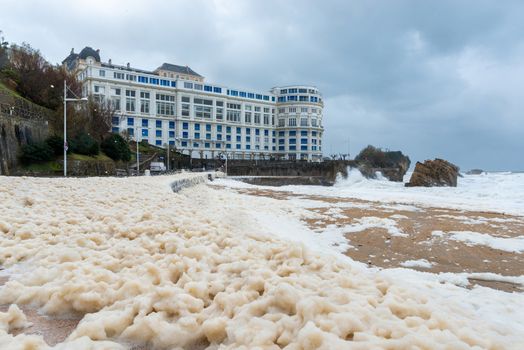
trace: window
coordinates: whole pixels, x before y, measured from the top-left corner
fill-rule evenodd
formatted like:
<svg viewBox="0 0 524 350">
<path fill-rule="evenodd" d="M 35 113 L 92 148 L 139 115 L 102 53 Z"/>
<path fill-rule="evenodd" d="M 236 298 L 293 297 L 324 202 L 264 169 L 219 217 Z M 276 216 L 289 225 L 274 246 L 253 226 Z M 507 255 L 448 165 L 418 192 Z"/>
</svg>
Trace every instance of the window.
<svg viewBox="0 0 524 350">
<path fill-rule="evenodd" d="M 246 142 L 249 143 L 251 142 L 251 137 L 250 136 L 246 136 Z"/>
<path fill-rule="evenodd" d="M 222 93 L 222 89 L 219 87 L 214 87 L 213 90 L 214 93 Z"/>
<path fill-rule="evenodd" d="M 199 148 L 199 143 L 194 142 L 193 145 L 194 148 Z"/>
<path fill-rule="evenodd" d="M 289 148 L 290 151 L 295 151 L 296 149 L 296 145 L 290 145 Z"/>
<path fill-rule="evenodd" d="M 175 132 L 173 131 L 169 131 L 168 136 L 169 134 L 169 138 L 174 138 L 175 136 Z"/>
<path fill-rule="evenodd" d="M 245 123 L 251 123 L 251 114 L 253 113 L 249 112 L 245 112 Z"/>
<path fill-rule="evenodd" d="M 317 136 L 317 132 L 316 131 L 312 131 L 312 136 L 315 137 Z"/>
<path fill-rule="evenodd" d="M 296 136 L 296 130 L 290 130 L 289 132 L 289 136 Z"/>
<path fill-rule="evenodd" d="M 169 145 L 175 145 L 175 141 L 173 140 L 169 140 L 168 144 L 169 142 Z"/>
<path fill-rule="evenodd" d="M 138 76 L 138 82 L 141 83 L 148 83 L 148 77 L 140 76 Z"/>
<path fill-rule="evenodd" d="M 182 138 L 186 139 L 190 136 L 188 136 L 188 132 L 186 131 L 185 130 L 182 134 Z"/>
<path fill-rule="evenodd" d="M 119 128 L 117 127 L 113 127 L 112 129 L 112 133 L 119 133 Z"/>
<path fill-rule="evenodd" d="M 199 132 L 195 132 L 194 134 L 194 138 L 196 139 L 200 139 L 200 133 Z"/>
<path fill-rule="evenodd" d="M 135 99 L 133 98 L 126 98 L 126 111 L 129 112 L 135 112 Z"/>
<path fill-rule="evenodd" d="M 261 118 L 261 114 L 259 113 L 254 113 L 254 123 L 256 124 L 260 124 Z"/>
<path fill-rule="evenodd" d="M 241 149 L 241 145 L 240 144 L 236 144 L 236 149 L 239 150 Z"/>
<path fill-rule="evenodd" d="M 205 148 L 210 148 L 210 143 L 206 143 L 204 144 Z"/>
<path fill-rule="evenodd" d="M 112 97 L 111 100 L 111 104 L 115 111 L 119 112 L 121 109 L 120 103 L 121 101 L 119 97 Z"/>
<path fill-rule="evenodd" d="M 119 121 L 119 117 L 115 116 L 113 116 L 112 119 L 112 124 L 115 125 L 119 125 L 120 119 Z"/>
<path fill-rule="evenodd" d="M 236 136 L 236 141 L 239 142 L 241 142 L 241 136 L 239 135 Z"/>
<path fill-rule="evenodd" d="M 185 121 L 182 125 L 183 130 L 188 130 L 189 126 L 190 125 L 186 122 Z"/>
<path fill-rule="evenodd" d="M 307 144 L 308 143 L 308 139 L 306 138 L 301 138 L 301 144 Z"/>
<path fill-rule="evenodd" d="M 295 107 L 290 107 L 288 112 L 291 113 L 296 113 L 297 112 L 297 108 Z"/>
<path fill-rule="evenodd" d="M 287 89 L 281 89 L 280 92 L 280 94 L 287 94 Z"/>
<path fill-rule="evenodd" d="M 318 126 L 317 125 L 317 120 L 316 118 L 312 118 L 311 121 L 311 125 L 314 127 Z"/>
<path fill-rule="evenodd" d="M 142 119 L 142 127 L 146 127 L 147 129 L 148 125 L 148 119 Z"/>
<path fill-rule="evenodd" d="M 198 118 L 203 118 L 210 119 L 211 117 L 213 101 L 211 100 L 204 99 L 198 98 L 194 98 L 193 104 L 194 102 L 195 117 Z"/>
<path fill-rule="evenodd" d="M 308 112 L 308 108 L 306 107 L 302 107 L 301 109 L 301 113 L 307 113 Z"/>
<path fill-rule="evenodd" d="M 127 128 L 127 132 L 130 137 L 133 137 L 134 135 L 134 129 L 132 128 Z"/>
<path fill-rule="evenodd" d="M 157 114 L 160 115 L 164 115 L 171 116 L 175 115 L 175 96 L 171 95 L 161 94 L 156 93 L 156 98 Z"/>
<path fill-rule="evenodd" d="M 217 140 L 222 140 L 222 134 L 217 134 Z"/>
<path fill-rule="evenodd" d="M 101 77 L 105 77 L 105 70 L 99 70 L 99 76 Z"/>
<path fill-rule="evenodd" d="M 226 141 L 231 141 L 231 135 L 226 135 Z"/>
<path fill-rule="evenodd" d="M 142 135 L 143 137 L 147 137 L 148 135 L 148 129 L 142 129 Z"/>
<path fill-rule="evenodd" d="M 279 131 L 278 136 L 280 137 L 284 137 L 285 136 L 285 132 L 283 131 Z"/>
<path fill-rule="evenodd" d="M 255 135 L 258 135 L 256 136 L 260 135 L 260 129 L 255 129 Z"/>
<path fill-rule="evenodd" d="M 216 148 L 221 148 L 221 143 L 216 143 Z"/>
<path fill-rule="evenodd" d="M 296 126 L 296 118 L 289 118 L 288 121 L 288 126 Z"/>
<path fill-rule="evenodd" d="M 308 126 L 308 119 L 306 118 L 301 118 L 300 125 L 303 126 Z"/>
<path fill-rule="evenodd" d="M 195 123 L 194 125 L 194 129 L 197 131 L 201 130 L 200 129 L 200 123 Z"/>
<path fill-rule="evenodd" d="M 113 73 L 113 77 L 116 79 L 123 79 L 121 80 L 125 79 L 125 75 L 124 73 L 114 72 Z"/>
<path fill-rule="evenodd" d="M 181 144 L 182 147 L 187 147 L 188 144 L 187 141 L 182 141 Z"/>
<path fill-rule="evenodd" d="M 193 89 L 193 83 L 189 82 L 184 82 L 184 88 L 189 89 Z"/>
<path fill-rule="evenodd" d="M 126 90 L 126 97 L 136 97 L 136 91 L 132 90 Z"/>
<path fill-rule="evenodd" d="M 226 149 L 231 149 L 231 144 L 226 144 Z"/>
<path fill-rule="evenodd" d="M 206 140 L 211 140 L 211 133 L 206 133 Z"/>
<path fill-rule="evenodd" d="M 121 89 L 119 88 L 111 88 L 111 93 L 114 95 L 120 96 L 121 94 Z"/>
<path fill-rule="evenodd" d="M 308 136 L 308 131 L 302 130 L 300 134 L 302 135 L 300 136 Z"/>
<path fill-rule="evenodd" d="M 217 132 L 222 132 L 222 125 L 217 125 Z"/>
<path fill-rule="evenodd" d="M 269 114 L 264 114 L 263 118 L 264 125 L 269 125 Z"/>
<path fill-rule="evenodd" d="M 211 131 L 211 125 L 210 124 L 206 124 L 206 131 Z"/>
<path fill-rule="evenodd" d="M 145 114 L 149 114 L 150 110 L 150 100 L 149 102 L 150 97 L 150 93 L 148 92 L 141 91 L 140 94 L 140 112 Z"/>
<path fill-rule="evenodd" d="M 302 145 L 301 148 L 301 150 L 306 151 L 308 150 L 308 146 L 306 145 Z"/>
<path fill-rule="evenodd" d="M 223 108 L 216 108 L 216 119 L 219 120 L 223 120 Z"/>
<path fill-rule="evenodd" d="M 232 127 L 228 126 L 226 128 L 226 133 L 231 133 L 231 128 Z"/>
<path fill-rule="evenodd" d="M 290 138 L 289 140 L 289 144 L 296 144 L 296 139 L 294 138 Z"/>
<path fill-rule="evenodd" d="M 156 130 L 156 137 L 162 137 L 162 130 Z"/>
<path fill-rule="evenodd" d="M 134 126 L 134 118 L 130 117 L 128 117 L 127 120 L 127 125 L 130 126 Z"/>
<path fill-rule="evenodd" d="M 156 120 L 155 122 L 156 128 L 162 128 L 162 121 L 160 120 Z"/>
<path fill-rule="evenodd" d="M 278 126 L 280 127 L 284 127 L 285 125 L 285 119 L 279 119 L 278 122 Z"/>
<path fill-rule="evenodd" d="M 197 90 L 203 90 L 203 86 L 204 85 L 195 83 L 194 85 L 194 89 Z"/>
</svg>

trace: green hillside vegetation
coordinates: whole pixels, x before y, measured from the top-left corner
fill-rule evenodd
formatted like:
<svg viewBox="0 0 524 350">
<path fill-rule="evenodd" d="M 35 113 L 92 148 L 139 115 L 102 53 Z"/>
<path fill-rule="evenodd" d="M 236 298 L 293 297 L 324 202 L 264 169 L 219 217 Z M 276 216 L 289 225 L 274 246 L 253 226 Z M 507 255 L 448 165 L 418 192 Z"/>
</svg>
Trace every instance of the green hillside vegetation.
<svg viewBox="0 0 524 350">
<path fill-rule="evenodd" d="M 46 115 L 50 137 L 44 142 L 21 146 L 20 160 L 25 167 L 35 163 L 37 168 L 46 164 L 51 167 L 48 163 L 63 154 L 63 85 L 65 80 L 67 84 L 69 98 L 78 98 L 81 94 L 81 84 L 76 78 L 74 73 L 68 71 L 60 65 L 52 64 L 46 60 L 39 50 L 32 47 L 25 42 L 20 45 L 8 42 L 2 37 L 0 29 L 0 90 L 15 98 L 46 108 Z M 88 102 L 76 102 L 67 104 L 67 134 L 68 154 L 77 160 L 101 160 L 130 161 L 131 153 L 128 140 L 120 135 L 115 135 L 110 132 L 112 119 L 115 114 L 114 106 L 107 102 L 102 102 L 89 98 Z"/>
</svg>

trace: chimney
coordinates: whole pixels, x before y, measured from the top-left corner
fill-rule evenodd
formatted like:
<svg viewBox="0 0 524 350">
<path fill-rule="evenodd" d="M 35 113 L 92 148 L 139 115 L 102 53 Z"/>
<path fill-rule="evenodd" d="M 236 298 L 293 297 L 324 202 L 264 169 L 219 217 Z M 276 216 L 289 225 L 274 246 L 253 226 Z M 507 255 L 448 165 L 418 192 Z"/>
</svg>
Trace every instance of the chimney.
<svg viewBox="0 0 524 350">
<path fill-rule="evenodd" d="M 96 51 L 99 55 L 100 52 L 100 49 L 96 49 Z"/>
<path fill-rule="evenodd" d="M 111 57 L 108 61 L 108 64 L 111 65 L 112 63 Z"/>
<path fill-rule="evenodd" d="M 74 54 L 74 48 L 72 48 L 70 54 Z"/>
<path fill-rule="evenodd" d="M 128 61 L 127 66 L 127 68 L 130 68 L 130 63 Z"/>
</svg>

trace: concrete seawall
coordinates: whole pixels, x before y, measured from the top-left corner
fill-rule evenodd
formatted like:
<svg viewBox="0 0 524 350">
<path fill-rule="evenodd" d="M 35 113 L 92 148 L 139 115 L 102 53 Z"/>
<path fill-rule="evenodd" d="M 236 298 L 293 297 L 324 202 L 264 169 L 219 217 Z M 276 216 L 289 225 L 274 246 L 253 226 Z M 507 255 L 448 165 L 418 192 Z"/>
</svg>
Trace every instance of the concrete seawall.
<svg viewBox="0 0 524 350">
<path fill-rule="evenodd" d="M 335 181 L 338 174 L 347 175 L 347 167 L 357 167 L 357 162 L 349 160 L 347 161 L 326 161 L 318 163 L 308 162 L 261 161 L 256 162 L 250 161 L 231 161 L 228 165 L 228 176 L 247 177 L 253 177 L 250 179 L 243 179 L 243 181 L 254 183 L 258 181 L 278 183 L 277 179 L 279 178 L 288 184 L 301 184 L 332 185 Z M 267 179 L 265 180 L 256 180 L 257 177 Z"/>
<path fill-rule="evenodd" d="M 221 173 L 211 172 L 213 173 L 203 173 L 196 175 L 192 174 L 192 175 L 186 178 L 186 177 L 179 179 L 174 180 L 170 185 L 173 192 L 177 193 L 183 189 L 187 188 L 203 183 L 207 182 L 209 180 L 213 180 L 218 177 L 222 177 Z"/>
</svg>

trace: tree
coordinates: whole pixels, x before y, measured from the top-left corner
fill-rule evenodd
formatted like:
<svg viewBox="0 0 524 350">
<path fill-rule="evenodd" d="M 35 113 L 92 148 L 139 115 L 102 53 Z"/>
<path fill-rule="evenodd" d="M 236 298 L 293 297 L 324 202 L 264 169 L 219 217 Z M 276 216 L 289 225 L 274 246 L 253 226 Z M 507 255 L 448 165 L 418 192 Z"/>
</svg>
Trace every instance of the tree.
<svg viewBox="0 0 524 350">
<path fill-rule="evenodd" d="M 33 48 L 26 42 L 21 45 L 12 44 L 10 48 L 10 57 L 8 65 L 11 71 L 11 79 L 15 83 L 17 92 L 22 96 L 37 104 L 56 111 L 60 108 L 63 103 L 63 91 L 62 89 L 64 80 L 66 80 L 70 90 L 79 95 L 81 91 L 81 86 L 74 76 L 66 71 L 63 67 L 51 65 L 41 54 L 39 50 Z"/>
<path fill-rule="evenodd" d="M 98 143 L 95 139 L 85 132 L 82 132 L 77 135 L 69 142 L 70 146 L 70 150 L 72 153 L 76 153 L 90 156 L 94 156 L 99 154 L 100 148 Z"/>
<path fill-rule="evenodd" d="M 48 137 L 45 142 L 52 150 L 55 156 L 61 155 L 63 153 L 64 147 L 64 141 L 62 137 L 57 135 L 53 135 L 53 136 Z"/>
<path fill-rule="evenodd" d="M 49 161 L 53 159 L 53 150 L 44 142 L 40 143 L 28 144 L 21 147 L 21 152 L 20 159 L 22 163 L 27 165 L 29 164 L 41 162 Z"/>
<path fill-rule="evenodd" d="M 87 106 L 87 125 L 88 125 L 90 134 L 95 138 L 101 141 L 110 133 L 112 122 L 112 120 L 115 115 L 115 109 L 113 105 L 110 101 L 99 101 L 92 97 L 90 97 Z"/>
<path fill-rule="evenodd" d="M 104 153 L 112 159 L 116 161 L 121 160 L 127 162 L 131 159 L 131 152 L 128 144 L 122 136 L 118 134 L 111 134 L 102 141 L 101 147 Z"/>
</svg>

